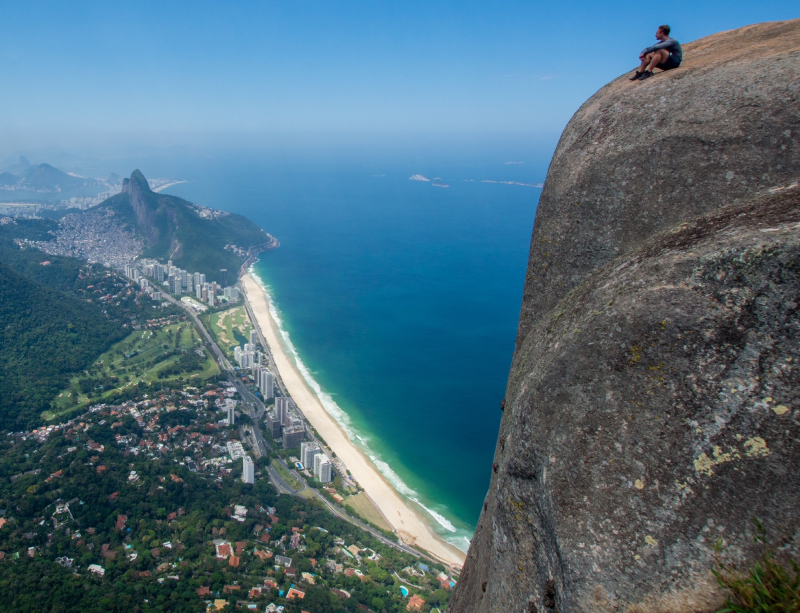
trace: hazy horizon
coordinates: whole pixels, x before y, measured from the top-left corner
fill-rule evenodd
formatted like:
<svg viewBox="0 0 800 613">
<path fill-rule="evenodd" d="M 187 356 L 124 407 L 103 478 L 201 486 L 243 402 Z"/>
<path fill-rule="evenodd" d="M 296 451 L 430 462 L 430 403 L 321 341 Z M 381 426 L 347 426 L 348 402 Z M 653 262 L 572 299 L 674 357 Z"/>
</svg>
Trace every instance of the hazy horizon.
<svg viewBox="0 0 800 613">
<path fill-rule="evenodd" d="M 476 3 L 431 2 L 388 6 L 360 2 L 338 7 L 321 3 L 246 3 L 222 7 L 206 2 L 194 3 L 190 9 L 154 2 L 123 6 L 91 2 L 8 5 L 1 28 L 4 43 L 0 53 L 5 95 L 0 100 L 0 159 L 26 152 L 62 152 L 64 157 L 109 157 L 166 152 L 173 147 L 203 150 L 223 147 L 277 146 L 291 149 L 298 143 L 313 147 L 372 146 L 385 142 L 426 148 L 447 141 L 456 149 L 504 139 L 515 142 L 544 141 L 550 150 L 573 112 L 602 85 L 635 66 L 637 52 L 654 41 L 655 28 L 666 21 L 679 41 L 688 42 L 716 32 L 757 22 L 797 17 L 796 3 L 783 0 L 759 3 L 678 1 L 645 15 L 639 4 L 628 1 L 602 6 L 580 1 L 548 5 L 516 1 L 492 7 Z"/>
</svg>

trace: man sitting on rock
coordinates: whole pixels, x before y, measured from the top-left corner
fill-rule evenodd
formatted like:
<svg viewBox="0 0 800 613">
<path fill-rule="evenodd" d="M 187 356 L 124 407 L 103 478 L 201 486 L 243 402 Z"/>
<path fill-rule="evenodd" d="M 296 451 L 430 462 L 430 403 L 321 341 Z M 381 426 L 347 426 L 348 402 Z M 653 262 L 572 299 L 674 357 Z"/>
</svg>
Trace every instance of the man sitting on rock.
<svg viewBox="0 0 800 613">
<path fill-rule="evenodd" d="M 641 63 L 640 67 L 630 79 L 631 81 L 640 80 L 644 80 L 653 76 L 653 69 L 658 68 L 664 71 L 676 68 L 680 66 L 682 59 L 682 49 L 680 43 L 673 38 L 669 37 L 670 31 L 670 25 L 662 25 L 658 27 L 655 36 L 660 42 L 650 47 L 645 48 L 639 56 Z"/>
</svg>

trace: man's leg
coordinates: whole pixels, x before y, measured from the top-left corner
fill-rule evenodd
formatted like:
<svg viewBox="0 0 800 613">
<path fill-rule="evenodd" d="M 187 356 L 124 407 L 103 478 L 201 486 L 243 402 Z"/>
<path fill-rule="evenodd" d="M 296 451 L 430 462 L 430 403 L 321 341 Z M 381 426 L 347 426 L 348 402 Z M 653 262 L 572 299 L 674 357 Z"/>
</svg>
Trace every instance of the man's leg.
<svg viewBox="0 0 800 613">
<path fill-rule="evenodd" d="M 647 63 L 646 70 L 652 72 L 655 67 L 659 64 L 665 62 L 669 57 L 669 52 L 664 49 L 662 49 L 649 54 L 646 59 Z"/>
<path fill-rule="evenodd" d="M 650 54 L 649 54 L 643 58 L 640 65 L 634 74 L 629 80 L 634 81 L 639 79 L 641 75 L 645 72 L 647 66 L 650 60 Z"/>
</svg>

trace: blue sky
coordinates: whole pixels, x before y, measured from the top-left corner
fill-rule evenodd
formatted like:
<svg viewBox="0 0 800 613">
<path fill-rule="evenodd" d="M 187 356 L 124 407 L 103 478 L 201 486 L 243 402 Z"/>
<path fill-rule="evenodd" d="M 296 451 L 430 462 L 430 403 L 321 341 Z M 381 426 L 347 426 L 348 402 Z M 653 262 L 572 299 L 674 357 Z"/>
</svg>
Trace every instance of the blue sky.
<svg viewBox="0 0 800 613">
<path fill-rule="evenodd" d="M 105 138 L 152 140 L 162 146 L 194 139 L 221 139 L 258 134 L 352 135 L 485 135 L 558 134 L 580 104 L 606 82 L 634 66 L 638 50 L 652 42 L 656 25 L 667 21 L 681 42 L 755 22 L 797 17 L 797 1 L 673 1 L 656 10 L 635 2 L 448 2 L 429 0 L 422 2 L 202 2 L 14 2 L 5 4 L 0 22 L 0 131 L 1 149 Z"/>
</svg>

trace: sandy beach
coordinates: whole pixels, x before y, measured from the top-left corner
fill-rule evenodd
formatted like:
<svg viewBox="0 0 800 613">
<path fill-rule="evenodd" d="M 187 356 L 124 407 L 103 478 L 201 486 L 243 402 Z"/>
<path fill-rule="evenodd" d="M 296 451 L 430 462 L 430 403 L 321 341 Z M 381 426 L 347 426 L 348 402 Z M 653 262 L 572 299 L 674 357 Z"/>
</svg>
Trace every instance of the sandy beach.
<svg viewBox="0 0 800 613">
<path fill-rule="evenodd" d="M 172 186 L 184 183 L 185 183 L 189 182 L 185 180 L 179 180 L 181 181 L 176 181 L 165 184 L 158 187 L 152 190 L 152 191 L 157 193 L 162 191 L 163 190 Z"/>
<path fill-rule="evenodd" d="M 346 467 L 404 541 L 425 550 L 431 555 L 449 564 L 463 565 L 465 554 L 436 535 L 421 516 L 396 491 L 383 477 L 371 461 L 350 440 L 347 434 L 327 412 L 316 394 L 309 388 L 292 359 L 285 350 L 278 328 L 269 311 L 268 298 L 258 282 L 248 273 L 240 281 L 257 321 L 252 323 L 257 325 L 270 347 L 276 367 L 288 391 L 299 409 Z"/>
</svg>

